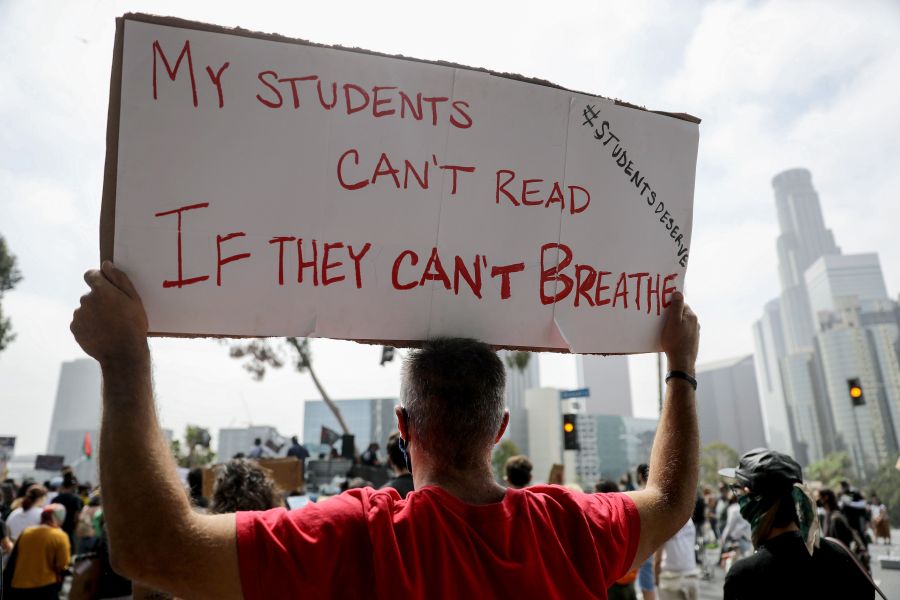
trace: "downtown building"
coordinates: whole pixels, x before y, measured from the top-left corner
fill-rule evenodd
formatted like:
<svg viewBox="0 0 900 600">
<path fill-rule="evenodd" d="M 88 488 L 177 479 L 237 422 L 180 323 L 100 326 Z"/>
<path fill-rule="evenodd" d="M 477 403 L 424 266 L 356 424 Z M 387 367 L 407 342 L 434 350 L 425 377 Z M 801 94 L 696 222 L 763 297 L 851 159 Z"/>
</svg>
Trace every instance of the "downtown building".
<svg viewBox="0 0 900 600">
<path fill-rule="evenodd" d="M 386 455 L 386 442 L 390 434 L 397 430 L 397 420 L 394 409 L 399 403 L 396 398 L 369 398 L 365 399 L 346 399 L 334 401 L 354 438 L 356 448 L 362 453 L 370 443 L 377 443 L 380 447 L 379 455 L 383 460 Z M 306 400 L 304 406 L 304 417 L 303 436 L 300 441 L 310 452 L 314 459 L 317 454 L 330 452 L 330 446 L 320 444 L 321 427 L 325 427 L 341 434 L 342 430 L 336 418 L 324 401 L 318 400 Z"/>
<path fill-rule="evenodd" d="M 47 454 L 63 456 L 64 465 L 71 466 L 77 478 L 82 482 L 99 483 L 97 469 L 97 455 L 100 439 L 101 409 L 101 375 L 98 363 L 94 359 L 84 359 L 62 362 L 48 438 Z M 84 446 L 86 437 L 91 441 L 91 457 L 86 456 Z"/>
<path fill-rule="evenodd" d="M 529 455 L 530 451 L 528 423 L 528 415 L 526 407 L 526 394 L 527 390 L 538 388 L 540 380 L 539 353 L 518 353 L 507 350 L 501 350 L 497 353 L 504 366 L 506 374 L 505 396 L 507 409 L 510 415 L 509 423 L 503 438 L 514 443 L 521 454 Z M 517 364 L 517 359 L 522 362 L 523 354 L 528 354 L 527 362 Z"/>
<path fill-rule="evenodd" d="M 847 451 L 855 473 L 860 478 L 897 453 L 898 415 L 900 407 L 898 356 L 898 334 L 897 304 L 888 298 L 877 254 L 843 255 L 825 224 L 809 172 L 804 169 L 793 169 L 777 175 L 773 180 L 780 232 L 777 244 L 781 295 L 765 305 L 762 318 L 754 323 L 755 365 L 768 447 L 791 454 L 803 465 L 819 460 L 832 451 Z M 865 403 L 853 404 L 848 393 L 848 381 L 856 377 L 863 383 Z"/>
<path fill-rule="evenodd" d="M 698 384 L 696 399 L 701 448 L 716 442 L 724 443 L 741 454 L 753 449 L 766 446 L 766 440 L 752 354 L 741 357 L 723 360 L 698 366 L 696 372 Z"/>
</svg>

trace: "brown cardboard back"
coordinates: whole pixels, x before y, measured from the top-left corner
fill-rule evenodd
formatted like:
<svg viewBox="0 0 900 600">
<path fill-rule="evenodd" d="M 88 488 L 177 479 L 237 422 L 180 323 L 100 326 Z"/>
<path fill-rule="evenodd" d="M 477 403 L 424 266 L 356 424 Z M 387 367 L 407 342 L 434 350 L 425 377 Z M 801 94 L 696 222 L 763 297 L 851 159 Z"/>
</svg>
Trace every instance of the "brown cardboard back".
<svg viewBox="0 0 900 600">
<path fill-rule="evenodd" d="M 277 486 L 279 493 L 287 493 L 304 490 L 304 464 L 295 457 L 285 457 L 283 458 L 272 458 L 252 459 L 264 469 Z M 204 497 L 211 500 L 215 486 L 215 482 L 219 472 L 224 465 L 220 463 L 203 468 L 202 479 L 202 493 Z"/>
</svg>

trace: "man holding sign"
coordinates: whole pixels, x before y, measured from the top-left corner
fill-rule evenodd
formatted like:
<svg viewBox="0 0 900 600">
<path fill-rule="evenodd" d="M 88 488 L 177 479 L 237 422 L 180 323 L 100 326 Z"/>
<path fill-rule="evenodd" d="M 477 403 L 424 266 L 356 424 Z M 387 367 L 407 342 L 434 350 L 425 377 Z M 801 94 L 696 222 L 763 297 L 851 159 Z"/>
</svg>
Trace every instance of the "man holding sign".
<svg viewBox="0 0 900 600">
<path fill-rule="evenodd" d="M 80 346 L 102 366 L 104 405 L 100 455 L 105 514 L 115 570 L 143 583 L 185 598 L 363 597 L 528 597 L 605 598 L 608 586 L 632 567 L 638 566 L 691 515 L 698 472 L 698 429 L 692 376 L 700 336 L 697 318 L 677 292 L 666 312 L 660 341 L 668 359 L 667 397 L 652 451 L 649 482 L 644 490 L 622 494 L 579 494 L 557 486 L 539 486 L 523 490 L 504 489 L 495 482 L 491 469 L 491 450 L 509 423 L 503 400 L 504 374 L 502 364 L 488 346 L 472 340 L 442 339 L 428 341 L 407 360 L 397 421 L 411 462 L 416 491 L 402 501 L 394 490 L 357 489 L 299 511 L 276 510 L 211 516 L 195 514 L 183 492 L 157 420 L 152 388 L 147 316 L 138 293 L 125 273 L 106 260 L 100 269 L 85 274 L 89 288 L 70 326 Z M 139 515 L 132 510 L 137 504 L 147 508 Z"/>
</svg>

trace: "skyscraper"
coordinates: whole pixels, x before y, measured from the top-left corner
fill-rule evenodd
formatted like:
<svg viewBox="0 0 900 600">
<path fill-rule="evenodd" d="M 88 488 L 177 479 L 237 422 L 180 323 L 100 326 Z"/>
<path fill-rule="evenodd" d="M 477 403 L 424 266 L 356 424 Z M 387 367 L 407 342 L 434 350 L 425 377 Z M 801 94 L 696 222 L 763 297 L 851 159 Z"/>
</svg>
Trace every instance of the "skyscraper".
<svg viewBox="0 0 900 600">
<path fill-rule="evenodd" d="M 794 443 L 793 424 L 788 412 L 781 372 L 780 358 L 786 354 L 781 315 L 781 305 L 779 299 L 774 299 L 765 304 L 763 317 L 753 324 L 755 352 L 754 364 L 760 400 L 767 448 L 794 455 Z"/>
<path fill-rule="evenodd" d="M 805 277 L 810 294 L 811 308 L 817 319 L 816 349 L 821 362 L 823 380 L 828 398 L 835 448 L 845 450 L 850 454 L 854 469 L 859 474 L 875 469 L 900 451 L 900 362 L 898 355 L 900 328 L 897 318 L 897 304 L 888 297 L 877 254 L 869 254 L 822 257 L 807 270 Z M 863 391 L 863 397 L 856 401 L 848 395 L 848 381 L 858 378 Z"/>
<path fill-rule="evenodd" d="M 525 391 L 539 386 L 540 373 L 539 366 L 539 355 L 535 353 L 528 353 L 528 361 L 521 365 L 516 363 L 518 353 L 506 350 L 499 350 L 498 355 L 504 365 L 506 372 L 506 386 L 505 391 L 507 408 L 516 409 L 525 409 Z"/>
<path fill-rule="evenodd" d="M 578 386 L 582 388 L 589 388 L 590 396 L 585 399 L 585 413 L 590 414 L 599 414 L 631 417 L 633 413 L 630 384 L 628 358 L 624 356 L 610 355 L 606 356 L 586 355 L 579 355 L 576 359 Z"/>
<path fill-rule="evenodd" d="M 773 180 L 780 230 L 778 249 L 781 296 L 767 305 L 762 319 L 754 324 L 757 372 L 769 444 L 785 439 L 782 417 L 786 416 L 794 456 L 803 464 L 820 459 L 832 451 L 847 451 L 856 477 L 862 477 L 894 457 L 900 449 L 900 322 L 898 304 L 888 297 L 877 254 L 842 255 L 824 221 L 808 171 L 797 169 L 778 174 Z M 861 398 L 850 397 L 849 383 L 858 382 L 864 391 Z"/>
<path fill-rule="evenodd" d="M 521 453 L 529 455 L 529 436 L 525 396 L 527 390 L 539 387 L 540 374 L 539 367 L 539 355 L 535 353 L 528 353 L 527 362 L 522 363 L 524 357 L 522 353 L 505 350 L 499 350 L 498 355 L 503 363 L 506 371 L 506 385 L 505 389 L 506 405 L 509 411 L 510 419 L 504 438 L 513 442 Z"/>
<path fill-rule="evenodd" d="M 89 460 L 82 453 L 86 433 L 90 435 L 95 456 L 99 445 L 99 438 L 101 407 L 101 382 L 99 364 L 92 359 L 78 359 L 62 363 L 48 438 L 47 453 L 65 456 L 65 463 L 71 466 L 79 480 L 97 482 L 96 457 Z"/>
<path fill-rule="evenodd" d="M 377 399 L 351 399 L 335 401 L 350 431 L 355 437 L 356 447 L 362 451 L 372 442 L 378 443 L 384 449 L 389 435 L 398 428 L 394 408 L 399 402 L 394 398 L 379 398 Z M 322 425 L 341 434 L 341 429 L 334 415 L 322 400 L 306 400 L 304 407 L 304 423 L 302 443 L 313 448 L 319 443 Z"/>
<path fill-rule="evenodd" d="M 812 185 L 810 172 L 805 169 L 791 169 L 776 175 L 772 182 L 774 190 L 780 234 L 777 240 L 777 247 L 781 288 L 781 305 L 785 330 L 785 339 L 788 352 L 809 348 L 814 330 L 814 322 L 810 310 L 803 272 L 818 258 L 825 255 L 840 254 L 840 249 L 835 243 L 832 232 L 825 227 L 818 196 Z"/>
<path fill-rule="evenodd" d="M 818 416 L 823 412 L 818 405 L 824 400 L 815 392 L 821 384 L 815 380 L 817 371 L 812 356 L 816 326 L 803 273 L 821 256 L 841 254 L 831 231 L 825 227 L 818 195 L 813 187 L 809 170 L 792 168 L 777 175 L 772 180 L 780 234 L 777 240 L 778 266 L 781 290 L 776 311 L 771 301 L 767 306 L 763 318 L 754 324 L 755 351 L 757 358 L 757 382 L 762 394 L 767 439 L 772 447 L 792 454 L 803 464 L 820 459 L 823 451 L 821 435 L 823 428 Z"/>
<path fill-rule="evenodd" d="M 698 366 L 696 376 L 698 383 L 696 398 L 701 442 L 704 446 L 713 442 L 724 442 L 740 453 L 765 445 L 766 441 L 763 428 L 763 423 L 754 371 L 754 362 L 752 354 Z"/>
</svg>

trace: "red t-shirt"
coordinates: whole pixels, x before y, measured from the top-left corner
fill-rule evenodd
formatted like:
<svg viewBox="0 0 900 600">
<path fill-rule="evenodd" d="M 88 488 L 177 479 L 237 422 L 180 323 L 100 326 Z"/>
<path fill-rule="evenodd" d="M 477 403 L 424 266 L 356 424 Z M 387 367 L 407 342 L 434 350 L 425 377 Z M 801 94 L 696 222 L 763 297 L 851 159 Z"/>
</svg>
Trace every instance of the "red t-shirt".
<svg viewBox="0 0 900 600">
<path fill-rule="evenodd" d="M 239 563 L 243 594 L 246 600 L 301 597 L 380 598 L 400 599 L 423 598 L 605 598 L 608 587 L 627 572 L 635 557 L 641 524 L 635 503 L 624 494 L 583 494 L 556 486 L 538 486 L 522 490 L 509 489 L 501 502 L 488 505 L 467 505 L 439 487 L 429 486 L 410 493 L 404 501 L 395 490 L 353 489 L 326 501 L 291 511 L 241 512 L 236 516 Z"/>
</svg>

